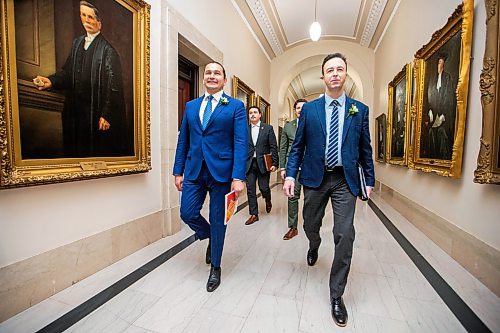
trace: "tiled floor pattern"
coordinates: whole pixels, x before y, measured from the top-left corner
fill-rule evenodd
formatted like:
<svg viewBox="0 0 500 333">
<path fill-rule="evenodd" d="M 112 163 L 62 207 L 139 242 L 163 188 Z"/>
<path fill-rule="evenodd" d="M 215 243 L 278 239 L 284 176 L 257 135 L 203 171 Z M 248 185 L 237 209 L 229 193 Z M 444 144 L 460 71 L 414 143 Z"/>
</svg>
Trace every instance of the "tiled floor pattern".
<svg viewBox="0 0 500 333">
<path fill-rule="evenodd" d="M 336 327 L 331 318 L 328 291 L 329 271 L 333 257 L 332 220 L 331 207 L 327 211 L 321 232 L 323 240 L 317 265 L 308 267 L 305 260 L 308 245 L 306 238 L 300 226 L 299 236 L 290 241 L 282 241 L 286 229 L 286 200 L 278 186 L 273 189 L 273 211 L 269 214 L 265 214 L 263 200 L 259 199 L 260 209 L 260 221 L 250 226 L 243 225 L 248 216 L 247 208 L 235 215 L 228 227 L 222 265 L 222 284 L 214 293 L 207 293 L 205 287 L 210 267 L 204 263 L 206 241 L 196 242 L 70 328 L 66 332 L 218 332 L 298 332 L 302 333 L 339 332 L 465 332 L 464 328 L 432 288 L 366 203 L 358 202 L 355 221 L 356 239 L 351 270 L 344 298 L 349 314 L 348 326 L 343 329 Z M 35 332 L 119 279 L 184 239 L 193 232 L 184 227 L 179 234 L 160 240 L 14 317 L 0 324 L 0 332 Z M 408 239 L 476 313 L 493 332 L 500 332 L 500 300 L 471 275 L 375 194 L 373 200 Z"/>
</svg>

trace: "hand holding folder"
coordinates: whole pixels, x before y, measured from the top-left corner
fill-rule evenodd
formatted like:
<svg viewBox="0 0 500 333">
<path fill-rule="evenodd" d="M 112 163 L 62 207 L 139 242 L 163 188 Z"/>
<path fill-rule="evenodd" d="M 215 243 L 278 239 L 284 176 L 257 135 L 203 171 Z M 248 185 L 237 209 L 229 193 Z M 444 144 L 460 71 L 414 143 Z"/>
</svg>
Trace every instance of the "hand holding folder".
<svg viewBox="0 0 500 333">
<path fill-rule="evenodd" d="M 263 156 L 265 164 L 267 171 L 271 171 L 272 166 L 273 168 L 272 154 L 264 154 Z"/>
</svg>

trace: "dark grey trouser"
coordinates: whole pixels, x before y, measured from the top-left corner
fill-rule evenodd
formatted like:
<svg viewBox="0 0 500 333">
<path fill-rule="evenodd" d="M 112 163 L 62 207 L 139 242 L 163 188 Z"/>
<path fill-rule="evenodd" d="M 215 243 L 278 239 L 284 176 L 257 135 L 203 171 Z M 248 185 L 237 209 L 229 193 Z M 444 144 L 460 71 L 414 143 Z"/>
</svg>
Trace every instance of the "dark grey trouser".
<svg viewBox="0 0 500 333">
<path fill-rule="evenodd" d="M 302 187 L 298 180 L 299 178 L 300 172 L 299 172 L 296 177 L 294 191 L 294 196 L 290 198 L 288 198 L 288 227 L 291 228 L 297 228 L 298 223 L 298 219 L 299 201 L 301 193 L 301 189 Z"/>
<path fill-rule="evenodd" d="M 334 256 L 330 276 L 330 297 L 339 297 L 343 295 L 347 281 L 348 274 L 350 269 L 355 231 L 353 223 L 356 203 L 356 197 L 350 191 L 345 179 L 342 169 L 338 172 L 326 173 L 319 188 L 311 188 L 304 186 L 304 207 L 303 211 L 304 225 L 304 230 L 309 242 L 309 249 L 318 249 L 321 243 L 320 230 L 326 207 L 329 198 L 332 204 L 334 218 L 333 233 L 335 247 Z"/>
</svg>

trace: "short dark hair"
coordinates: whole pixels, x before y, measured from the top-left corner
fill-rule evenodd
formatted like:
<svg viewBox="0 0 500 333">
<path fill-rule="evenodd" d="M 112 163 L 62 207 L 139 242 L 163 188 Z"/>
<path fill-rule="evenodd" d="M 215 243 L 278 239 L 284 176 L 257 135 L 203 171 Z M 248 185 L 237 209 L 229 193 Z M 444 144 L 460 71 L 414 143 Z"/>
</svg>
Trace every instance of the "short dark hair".
<svg viewBox="0 0 500 333">
<path fill-rule="evenodd" d="M 247 113 L 249 113 L 252 108 L 253 108 L 257 109 L 259 113 L 262 113 L 260 109 L 260 108 L 255 105 L 251 105 L 247 107 Z"/>
<path fill-rule="evenodd" d="M 443 52 L 442 52 L 438 54 L 438 60 L 441 59 L 442 59 L 445 63 L 448 57 L 448 54 Z"/>
<path fill-rule="evenodd" d="M 330 60 L 334 58 L 339 58 L 343 60 L 346 65 L 346 71 L 347 69 L 347 62 L 346 58 L 343 54 L 339 53 L 334 53 L 326 56 L 323 61 L 321 71 L 322 69 L 322 75 L 324 75 L 324 65 Z"/>
<path fill-rule="evenodd" d="M 101 21 L 99 11 L 94 5 L 86 1 L 80 1 L 80 6 L 85 6 L 94 10 L 95 16 L 97 20 L 98 21 L 100 22 Z"/>
<path fill-rule="evenodd" d="M 294 104 L 293 107 L 295 109 L 298 103 L 307 103 L 307 100 L 302 98 L 301 99 L 297 99 Z"/>
<path fill-rule="evenodd" d="M 206 66 L 210 64 L 217 64 L 222 67 L 224 79 L 226 78 L 226 74 L 224 66 L 219 62 L 215 61 L 211 61 L 204 66 Z"/>
</svg>

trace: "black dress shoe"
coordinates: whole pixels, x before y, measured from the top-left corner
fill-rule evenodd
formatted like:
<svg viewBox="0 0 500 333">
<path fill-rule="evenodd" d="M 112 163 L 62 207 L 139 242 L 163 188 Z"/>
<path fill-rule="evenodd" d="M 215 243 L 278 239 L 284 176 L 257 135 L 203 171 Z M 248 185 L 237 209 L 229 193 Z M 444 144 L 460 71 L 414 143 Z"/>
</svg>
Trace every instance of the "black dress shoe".
<svg viewBox="0 0 500 333">
<path fill-rule="evenodd" d="M 221 268 L 219 267 L 211 267 L 211 269 L 206 288 L 208 292 L 211 292 L 215 290 L 220 285 L 221 279 Z"/>
<path fill-rule="evenodd" d="M 270 213 L 272 208 L 272 204 L 271 200 L 266 200 L 266 212 L 269 213 Z"/>
<path fill-rule="evenodd" d="M 336 325 L 341 327 L 345 327 L 347 323 L 348 317 L 347 311 L 344 303 L 342 297 L 337 297 L 339 298 L 332 298 L 331 300 L 331 304 L 332 308 L 331 311 L 332 317 Z"/>
<path fill-rule="evenodd" d="M 318 249 L 309 249 L 307 255 L 307 262 L 309 266 L 313 266 L 316 262 L 318 258 Z"/>
<path fill-rule="evenodd" d="M 206 252 L 206 264 L 211 264 L 211 244 L 210 240 L 209 240 Z"/>
</svg>

